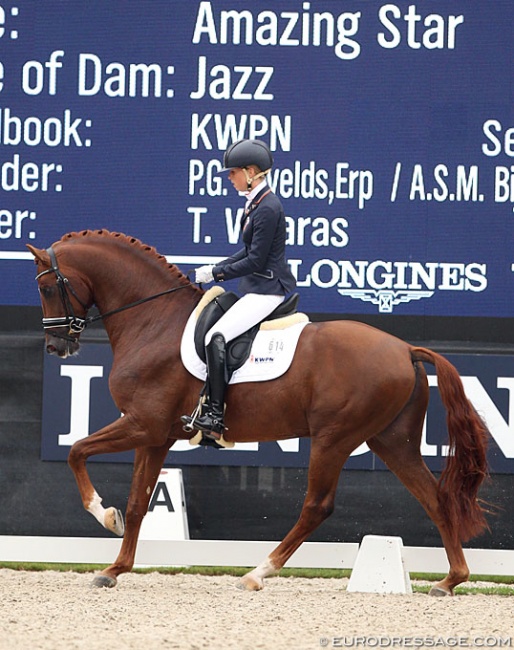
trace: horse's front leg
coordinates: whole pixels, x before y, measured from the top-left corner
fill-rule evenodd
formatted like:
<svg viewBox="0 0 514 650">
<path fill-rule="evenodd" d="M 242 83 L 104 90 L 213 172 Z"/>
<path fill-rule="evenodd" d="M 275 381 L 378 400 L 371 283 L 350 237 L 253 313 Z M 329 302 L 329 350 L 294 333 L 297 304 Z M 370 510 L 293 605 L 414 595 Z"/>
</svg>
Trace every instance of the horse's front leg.
<svg viewBox="0 0 514 650">
<path fill-rule="evenodd" d="M 149 503 L 167 453 L 174 441 L 168 441 L 164 446 L 156 447 L 136 448 L 132 482 L 126 512 L 126 528 L 120 552 L 114 563 L 105 569 L 93 579 L 92 586 L 103 587 L 114 587 L 117 583 L 117 577 L 121 574 L 130 571 L 133 567 L 140 528 L 144 517 L 147 512 Z"/>
<path fill-rule="evenodd" d="M 242 577 L 238 585 L 241 589 L 250 590 L 261 590 L 264 585 L 264 578 L 277 573 L 298 548 L 312 533 L 333 511 L 339 476 L 342 468 L 353 448 L 348 449 L 348 443 L 330 445 L 329 436 L 321 439 L 312 439 L 309 469 L 307 494 L 298 521 L 284 539 L 260 565 Z"/>
<path fill-rule="evenodd" d="M 107 529 L 117 535 L 122 536 L 124 532 L 123 516 L 120 511 L 113 507 L 105 509 L 102 505 L 102 499 L 96 491 L 90 479 L 86 466 L 86 462 L 89 457 L 100 454 L 121 452 L 148 445 L 152 442 L 148 433 L 137 426 L 129 415 L 122 417 L 95 433 L 76 442 L 71 448 L 68 458 L 68 463 L 74 474 L 84 508 L 89 512 Z"/>
</svg>

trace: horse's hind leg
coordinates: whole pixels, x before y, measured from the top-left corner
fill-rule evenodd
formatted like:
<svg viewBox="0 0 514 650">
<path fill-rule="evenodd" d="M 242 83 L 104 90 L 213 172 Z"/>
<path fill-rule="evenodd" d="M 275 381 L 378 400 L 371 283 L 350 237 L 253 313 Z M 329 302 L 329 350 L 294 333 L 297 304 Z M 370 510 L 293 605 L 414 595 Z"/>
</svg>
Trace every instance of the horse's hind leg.
<svg viewBox="0 0 514 650">
<path fill-rule="evenodd" d="M 147 512 L 150 499 L 154 489 L 169 448 L 173 443 L 168 441 L 164 446 L 156 447 L 136 448 L 132 481 L 126 512 L 126 528 L 123 540 L 118 556 L 113 564 L 106 568 L 94 578 L 92 585 L 100 587 L 114 587 L 117 582 L 117 576 L 132 569 L 134 562 L 140 528 L 144 517 Z"/>
<path fill-rule="evenodd" d="M 453 588 L 469 578 L 469 570 L 464 555 L 461 543 L 454 524 L 443 517 L 437 497 L 437 481 L 423 460 L 420 449 L 424 418 L 428 401 L 428 390 L 419 375 L 413 396 L 397 419 L 383 432 L 368 441 L 369 448 L 380 457 L 389 468 L 418 500 L 437 527 L 447 554 L 450 567 L 448 575 L 431 589 L 431 594 L 436 596 L 453 595 Z"/>
<path fill-rule="evenodd" d="M 349 455 L 356 445 L 351 446 L 347 441 L 339 441 L 334 444 L 332 435 L 328 435 L 312 438 L 308 478 L 308 488 L 302 509 L 298 521 L 284 539 L 260 565 L 241 578 L 239 586 L 247 590 L 261 590 L 264 585 L 263 581 L 265 577 L 277 573 L 298 548 L 309 536 L 333 511 L 336 491 L 341 470 Z"/>
<path fill-rule="evenodd" d="M 442 518 L 437 498 L 437 481 L 426 466 L 421 457 L 415 458 L 399 445 L 395 448 L 389 446 L 385 452 L 383 445 L 375 440 L 368 446 L 383 460 L 421 504 L 438 529 L 447 555 L 450 567 L 448 575 L 431 589 L 430 594 L 438 596 L 453 595 L 454 587 L 467 580 L 469 576 L 469 570 L 464 555 L 461 542 L 455 534 L 450 523 Z"/>
</svg>

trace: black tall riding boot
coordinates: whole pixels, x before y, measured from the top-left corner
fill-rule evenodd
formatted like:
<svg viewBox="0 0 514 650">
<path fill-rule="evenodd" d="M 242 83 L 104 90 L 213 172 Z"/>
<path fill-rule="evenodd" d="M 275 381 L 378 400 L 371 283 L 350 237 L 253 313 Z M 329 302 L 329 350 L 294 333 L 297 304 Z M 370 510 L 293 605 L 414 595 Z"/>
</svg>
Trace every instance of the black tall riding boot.
<svg viewBox="0 0 514 650">
<path fill-rule="evenodd" d="M 193 425 L 195 429 L 203 431 L 208 435 L 212 433 L 213 438 L 218 439 L 225 430 L 223 418 L 224 414 L 224 399 L 227 381 L 226 358 L 226 347 L 225 340 L 222 334 L 216 333 L 212 338 L 210 343 L 206 346 L 206 356 L 208 380 L 208 401 L 205 412 L 194 420 Z"/>
</svg>

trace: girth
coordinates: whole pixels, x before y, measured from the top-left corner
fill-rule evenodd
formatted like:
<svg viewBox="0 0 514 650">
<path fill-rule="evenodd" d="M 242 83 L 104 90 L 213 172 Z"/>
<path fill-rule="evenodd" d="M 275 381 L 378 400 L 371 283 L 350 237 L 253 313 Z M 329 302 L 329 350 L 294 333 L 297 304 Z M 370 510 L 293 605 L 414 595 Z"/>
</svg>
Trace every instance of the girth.
<svg viewBox="0 0 514 650">
<path fill-rule="evenodd" d="M 223 292 L 206 305 L 198 317 L 194 335 L 195 350 L 204 363 L 206 361 L 204 341 L 207 333 L 215 324 L 235 303 L 240 298 L 233 292 Z M 253 327 L 228 343 L 226 351 L 227 369 L 229 377 L 246 362 L 250 354 L 252 344 L 262 323 L 258 323 Z M 297 309 L 299 294 L 295 293 L 281 304 L 268 316 L 261 322 L 273 320 L 294 314 Z"/>
</svg>

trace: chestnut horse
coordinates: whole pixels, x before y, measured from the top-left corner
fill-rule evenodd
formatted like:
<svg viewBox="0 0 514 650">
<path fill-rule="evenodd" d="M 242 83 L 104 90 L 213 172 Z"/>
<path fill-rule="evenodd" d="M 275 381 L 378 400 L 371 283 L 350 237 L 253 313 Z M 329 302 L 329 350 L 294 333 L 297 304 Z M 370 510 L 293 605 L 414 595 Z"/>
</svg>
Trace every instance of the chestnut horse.
<svg viewBox="0 0 514 650">
<path fill-rule="evenodd" d="M 249 590 L 262 590 L 264 578 L 279 571 L 295 551 L 332 512 L 340 473 L 351 452 L 364 441 L 419 501 L 440 532 L 449 562 L 449 574 L 431 589 L 432 595 L 452 595 L 455 586 L 467 580 L 469 575 L 461 544 L 487 528 L 484 512 L 476 496 L 487 473 L 486 446 L 488 431 L 465 395 L 457 370 L 438 353 L 413 345 L 359 322 L 341 321 L 308 323 L 301 333 L 297 353 L 288 372 L 273 381 L 230 385 L 226 397 L 226 441 L 244 442 L 281 440 L 296 437 L 311 437 L 311 447 L 307 494 L 297 523 L 267 558 L 243 577 L 240 586 Z M 80 331 L 93 319 L 86 314 L 94 303 L 100 311 L 114 354 L 109 390 L 123 417 L 73 445 L 68 456 L 84 506 L 106 528 L 124 537 L 117 559 L 93 579 L 96 586 L 116 586 L 118 576 L 133 567 L 139 530 L 167 452 L 177 439 L 188 439 L 193 434 L 184 432 L 179 417 L 194 410 L 202 384 L 185 370 L 180 358 L 180 343 L 185 324 L 204 292 L 152 248 L 122 234 L 102 230 L 68 234 L 45 251 L 28 246 L 36 260 L 47 352 L 64 358 L 78 352 Z M 121 513 L 111 506 L 105 510 L 86 470 L 86 460 L 93 455 L 126 451 L 135 449 L 132 483 L 126 511 L 126 531 Z M 422 460 L 420 446 L 429 393 L 423 361 L 435 365 L 441 397 L 446 409 L 450 452 L 438 482 Z"/>
</svg>

